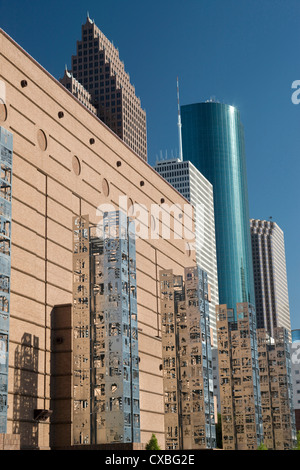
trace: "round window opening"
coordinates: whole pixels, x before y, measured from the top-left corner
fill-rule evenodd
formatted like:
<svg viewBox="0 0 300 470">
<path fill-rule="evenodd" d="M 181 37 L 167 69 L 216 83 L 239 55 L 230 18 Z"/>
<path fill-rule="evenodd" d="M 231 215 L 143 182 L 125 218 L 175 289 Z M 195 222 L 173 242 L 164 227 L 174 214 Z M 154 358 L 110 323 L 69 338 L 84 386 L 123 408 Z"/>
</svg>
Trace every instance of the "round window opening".
<svg viewBox="0 0 300 470">
<path fill-rule="evenodd" d="M 104 197 L 108 197 L 109 195 L 109 190 L 110 192 L 109 185 L 109 184 L 107 180 L 105 179 L 104 178 L 102 182 L 102 186 L 103 194 L 106 196 Z"/>
<path fill-rule="evenodd" d="M 128 216 L 132 216 L 133 214 L 134 204 L 132 199 L 130 198 L 128 198 L 128 207 L 127 205 L 128 211 Z"/>
<path fill-rule="evenodd" d="M 81 172 L 81 166 L 79 158 L 77 156 L 73 156 L 72 165 L 73 170 L 76 175 L 79 176 Z"/>
<path fill-rule="evenodd" d="M 3 101 L 1 99 L 0 102 L 0 121 L 4 122 L 5 120 L 6 122 L 7 116 L 7 108 Z"/>
<path fill-rule="evenodd" d="M 47 148 L 47 139 L 45 134 L 43 130 L 39 129 L 37 135 L 37 141 L 39 146 L 42 151 L 45 151 Z"/>
</svg>

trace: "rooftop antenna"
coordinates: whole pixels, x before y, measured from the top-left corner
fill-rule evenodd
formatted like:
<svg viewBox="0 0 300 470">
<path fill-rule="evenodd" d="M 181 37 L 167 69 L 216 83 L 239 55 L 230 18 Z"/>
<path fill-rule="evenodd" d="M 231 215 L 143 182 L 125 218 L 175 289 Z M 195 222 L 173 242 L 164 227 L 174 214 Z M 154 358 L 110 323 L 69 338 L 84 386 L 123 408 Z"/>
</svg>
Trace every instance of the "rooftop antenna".
<svg viewBox="0 0 300 470">
<path fill-rule="evenodd" d="M 181 128 L 182 128 L 180 111 L 179 98 L 179 88 L 178 75 L 177 77 L 177 95 L 178 113 L 178 128 L 179 146 L 179 157 L 180 161 L 183 161 L 182 146 L 182 137 Z"/>
</svg>

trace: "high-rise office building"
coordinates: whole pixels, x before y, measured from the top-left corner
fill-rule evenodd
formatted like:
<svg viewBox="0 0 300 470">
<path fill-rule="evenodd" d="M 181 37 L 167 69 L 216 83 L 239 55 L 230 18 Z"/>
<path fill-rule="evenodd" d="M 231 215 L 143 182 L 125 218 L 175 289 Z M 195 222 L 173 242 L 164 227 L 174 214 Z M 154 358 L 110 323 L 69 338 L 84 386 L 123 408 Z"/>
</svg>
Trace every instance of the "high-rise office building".
<svg viewBox="0 0 300 470">
<path fill-rule="evenodd" d="M 60 81 L 73 95 L 77 97 L 79 101 L 83 103 L 89 110 L 95 114 L 97 114 L 97 109 L 93 106 L 92 102 L 92 98 L 91 95 L 75 77 L 66 69 L 63 77 Z"/>
<path fill-rule="evenodd" d="M 198 267 L 186 268 L 184 277 L 173 274 L 173 270 L 160 271 L 161 295 L 162 332 L 162 347 L 165 420 L 165 437 L 167 450 L 212 448 L 216 446 L 215 421 L 215 408 L 212 379 L 212 364 L 209 316 L 209 292 L 207 274 Z"/>
<path fill-rule="evenodd" d="M 273 336 L 276 327 L 283 327 L 288 330 L 291 341 L 291 330 L 288 289 L 286 265 L 284 238 L 284 233 L 275 222 L 262 220 L 251 219 L 250 223 L 251 227 L 252 250 L 256 305 L 257 319 L 257 324 L 258 328 L 265 328 L 268 332 L 270 336 Z"/>
<path fill-rule="evenodd" d="M 205 102 L 196 104 L 181 106 L 183 158 L 190 160 L 193 164 L 213 186 L 214 196 L 214 212 L 216 232 L 216 242 L 218 275 L 219 303 L 235 310 L 237 303 L 246 302 L 255 305 L 249 217 L 246 165 L 244 142 L 244 133 L 239 112 L 235 107 L 217 102 Z"/>
<path fill-rule="evenodd" d="M 76 54 L 72 56 L 72 63 L 70 72 L 73 76 L 87 91 L 91 97 L 91 104 L 96 108 L 98 117 L 111 129 L 136 153 L 143 159 L 147 161 L 147 145 L 146 112 L 142 109 L 140 98 L 136 97 L 135 87 L 131 84 L 129 74 L 125 71 L 124 64 L 120 59 L 118 50 L 98 28 L 93 20 L 88 17 L 86 22 L 82 27 L 82 35 L 81 40 L 77 41 L 77 49 Z"/>
<path fill-rule="evenodd" d="M 207 273 L 211 293 L 210 314 L 210 325 L 213 331 L 212 337 L 213 345 L 216 345 L 216 330 L 215 307 L 219 304 L 218 287 L 218 280 L 216 250 L 215 229 L 213 188 L 211 184 L 197 169 L 190 161 L 182 161 L 178 159 L 165 160 L 157 161 L 154 169 L 187 199 L 194 206 L 195 222 L 195 248 L 197 265 Z"/>
</svg>

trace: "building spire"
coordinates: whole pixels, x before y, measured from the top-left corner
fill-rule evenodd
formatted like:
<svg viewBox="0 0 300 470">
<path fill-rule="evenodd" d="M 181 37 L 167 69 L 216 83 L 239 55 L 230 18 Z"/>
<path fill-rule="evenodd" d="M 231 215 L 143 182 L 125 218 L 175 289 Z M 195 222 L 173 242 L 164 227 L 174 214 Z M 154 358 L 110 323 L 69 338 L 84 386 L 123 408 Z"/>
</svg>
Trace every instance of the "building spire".
<svg viewBox="0 0 300 470">
<path fill-rule="evenodd" d="M 177 77 L 177 95 L 178 113 L 178 128 L 179 146 L 179 157 L 180 161 L 183 161 L 182 142 L 182 135 L 181 128 L 182 128 L 180 111 L 179 98 L 179 88 L 178 75 Z"/>
</svg>

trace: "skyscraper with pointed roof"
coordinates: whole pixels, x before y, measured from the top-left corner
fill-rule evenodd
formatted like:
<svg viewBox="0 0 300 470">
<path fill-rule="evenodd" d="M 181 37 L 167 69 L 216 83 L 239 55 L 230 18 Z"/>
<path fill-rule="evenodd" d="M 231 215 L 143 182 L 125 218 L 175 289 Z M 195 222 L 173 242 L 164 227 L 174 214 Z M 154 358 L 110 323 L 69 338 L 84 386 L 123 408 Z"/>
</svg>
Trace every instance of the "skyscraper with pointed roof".
<svg viewBox="0 0 300 470">
<path fill-rule="evenodd" d="M 124 64 L 119 57 L 119 51 L 100 30 L 88 14 L 86 23 L 82 25 L 82 35 L 81 40 L 77 41 L 77 47 L 76 54 L 72 56 L 70 73 L 84 88 L 90 95 L 90 102 L 96 109 L 97 116 L 136 153 L 143 159 L 147 161 L 147 145 L 146 112 L 141 106 L 141 100 L 136 96 L 135 87 L 131 84 L 129 75 L 125 70 Z M 60 83 L 64 84 L 62 78 Z"/>
</svg>

